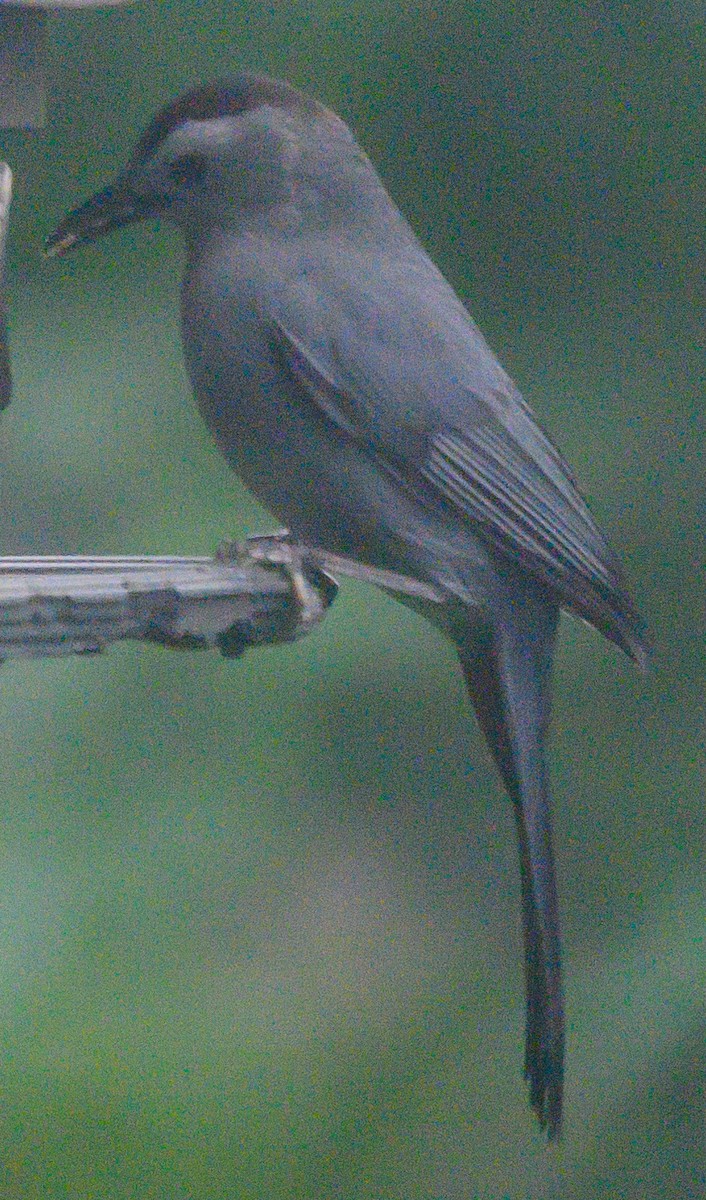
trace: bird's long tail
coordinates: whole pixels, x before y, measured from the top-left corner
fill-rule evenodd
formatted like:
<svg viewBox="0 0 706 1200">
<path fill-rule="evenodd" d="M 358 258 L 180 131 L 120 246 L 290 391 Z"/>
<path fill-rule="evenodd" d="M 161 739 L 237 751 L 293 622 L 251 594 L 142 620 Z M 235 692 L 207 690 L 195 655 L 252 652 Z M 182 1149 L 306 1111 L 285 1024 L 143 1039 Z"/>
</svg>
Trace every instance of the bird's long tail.
<svg viewBox="0 0 706 1200">
<path fill-rule="evenodd" d="M 506 614 L 482 629 L 467 616 L 465 636 L 455 619 L 454 633 L 472 702 L 515 809 L 520 858 L 527 1008 L 525 1066 L 532 1106 L 550 1138 L 557 1138 L 561 1130 L 564 1051 L 564 1017 L 560 957 L 560 938 L 557 896 L 551 837 L 550 807 L 544 744 L 550 709 L 550 677 L 559 610 L 542 598 L 516 594 Z"/>
</svg>

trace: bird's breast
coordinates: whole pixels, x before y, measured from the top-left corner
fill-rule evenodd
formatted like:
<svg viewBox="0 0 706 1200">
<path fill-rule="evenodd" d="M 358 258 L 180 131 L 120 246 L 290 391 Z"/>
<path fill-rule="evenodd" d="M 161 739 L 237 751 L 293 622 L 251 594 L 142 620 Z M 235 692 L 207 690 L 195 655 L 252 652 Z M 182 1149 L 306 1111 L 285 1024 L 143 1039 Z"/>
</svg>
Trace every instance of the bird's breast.
<svg viewBox="0 0 706 1200">
<path fill-rule="evenodd" d="M 199 272 L 185 278 L 182 300 L 182 320 L 185 357 L 199 409 L 225 458 L 256 498 L 303 541 L 381 565 L 388 565 L 397 537 L 394 529 L 401 505 L 394 488 L 371 457 L 333 426 L 313 405 L 283 362 L 252 285 L 212 271 L 206 281 Z"/>
<path fill-rule="evenodd" d="M 453 560 L 485 562 L 485 553 L 473 537 L 441 509 L 432 513 L 371 449 L 363 446 L 341 429 L 318 407 L 288 367 L 267 320 L 256 274 L 243 271 L 241 265 L 221 257 L 214 263 L 202 262 L 185 277 L 182 298 L 183 337 L 186 361 L 199 408 L 223 455 L 255 497 L 303 542 L 385 568 L 432 579 L 440 562 L 446 569 Z"/>
</svg>

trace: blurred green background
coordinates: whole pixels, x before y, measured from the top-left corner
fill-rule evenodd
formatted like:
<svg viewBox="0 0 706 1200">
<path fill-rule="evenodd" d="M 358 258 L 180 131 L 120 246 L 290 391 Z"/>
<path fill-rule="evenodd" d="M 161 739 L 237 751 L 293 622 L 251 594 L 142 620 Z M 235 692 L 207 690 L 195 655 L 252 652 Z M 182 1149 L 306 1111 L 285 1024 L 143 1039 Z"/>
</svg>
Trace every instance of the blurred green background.
<svg viewBox="0 0 706 1200">
<path fill-rule="evenodd" d="M 0 424 L 2 552 L 211 552 L 221 538 L 273 527 L 221 462 L 194 410 L 182 368 L 178 327 L 179 240 L 169 229 L 143 225 L 60 263 L 40 260 L 40 241 L 65 211 L 108 180 L 155 109 L 184 87 L 245 66 L 269 70 L 313 91 L 351 121 L 396 198 L 575 468 L 595 512 L 623 556 L 657 642 L 653 670 L 645 679 L 591 631 L 566 620 L 558 659 L 552 763 L 569 1022 L 566 1137 L 548 1151 L 528 1111 L 521 1077 L 523 1017 L 517 869 L 511 815 L 471 718 L 450 648 L 410 613 L 371 590 L 347 584 L 322 629 L 296 647 L 252 653 L 240 662 L 126 646 L 98 659 L 6 666 L 0 674 L 0 1198 L 114 1200 L 436 1200 L 700 1196 L 705 1183 L 704 586 L 704 148 L 706 32 L 697 4 L 557 4 L 300 0 L 276 6 L 218 0 L 143 0 L 123 10 L 55 15 L 50 24 L 48 129 L 0 134 L 0 153 L 16 171 L 10 269 L 15 398 Z"/>
</svg>

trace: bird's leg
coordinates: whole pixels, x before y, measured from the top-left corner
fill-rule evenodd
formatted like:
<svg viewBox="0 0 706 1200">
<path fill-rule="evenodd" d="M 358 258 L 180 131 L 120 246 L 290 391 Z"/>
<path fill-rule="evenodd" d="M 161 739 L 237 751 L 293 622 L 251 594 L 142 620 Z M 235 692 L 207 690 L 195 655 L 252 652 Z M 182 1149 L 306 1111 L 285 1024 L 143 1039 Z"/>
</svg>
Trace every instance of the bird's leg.
<svg viewBox="0 0 706 1200">
<path fill-rule="evenodd" d="M 290 541 L 288 529 L 283 529 L 271 534 L 251 535 L 246 540 L 220 544 L 216 556 L 219 561 L 232 563 L 244 559 L 269 565 L 281 567 L 290 582 L 292 595 L 296 605 L 296 635 L 305 633 L 320 621 L 336 594 L 338 586 L 332 577 L 309 561 L 306 549 Z"/>
</svg>

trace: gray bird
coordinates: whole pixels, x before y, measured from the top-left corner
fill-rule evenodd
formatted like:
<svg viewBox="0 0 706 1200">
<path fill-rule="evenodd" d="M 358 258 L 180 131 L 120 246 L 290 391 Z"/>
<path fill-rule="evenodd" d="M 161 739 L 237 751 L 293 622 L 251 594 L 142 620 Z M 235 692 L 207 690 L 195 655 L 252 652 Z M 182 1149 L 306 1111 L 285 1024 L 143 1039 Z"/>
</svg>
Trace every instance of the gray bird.
<svg viewBox="0 0 706 1200">
<path fill-rule="evenodd" d="M 199 408 L 225 457 L 258 499 L 304 543 L 424 581 L 443 593 L 444 603 L 413 602 L 453 640 L 472 702 L 513 805 L 519 841 L 527 1006 L 525 1068 L 532 1106 L 550 1137 L 559 1136 L 562 1117 L 564 1029 L 559 930 L 545 751 L 555 637 L 561 608 L 585 619 L 642 665 L 646 657 L 645 630 L 624 584 L 621 568 L 578 493 L 573 476 L 453 291 L 424 251 L 348 128 L 333 112 L 284 83 L 247 73 L 194 90 L 166 106 L 148 126 L 126 168 L 111 185 L 66 217 L 47 242 L 48 253 L 59 254 L 144 217 L 168 217 L 182 230 L 188 251 L 181 298 L 184 352 Z"/>
</svg>

